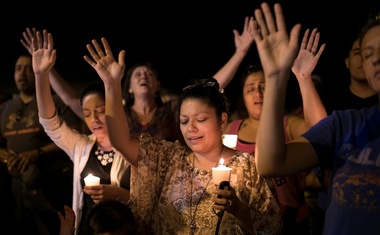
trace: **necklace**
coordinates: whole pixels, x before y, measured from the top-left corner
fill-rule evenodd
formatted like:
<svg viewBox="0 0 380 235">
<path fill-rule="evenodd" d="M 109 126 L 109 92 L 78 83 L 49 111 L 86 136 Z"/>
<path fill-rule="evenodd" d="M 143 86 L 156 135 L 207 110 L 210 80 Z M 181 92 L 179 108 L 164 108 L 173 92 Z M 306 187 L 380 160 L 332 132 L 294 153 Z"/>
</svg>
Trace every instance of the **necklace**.
<svg viewBox="0 0 380 235">
<path fill-rule="evenodd" d="M 112 163 L 115 155 L 115 151 L 114 150 L 108 151 L 104 151 L 100 149 L 100 147 L 99 146 L 95 152 L 95 154 L 98 160 L 100 161 L 103 166 L 105 166 L 109 163 Z"/>
<path fill-rule="evenodd" d="M 191 191 L 190 196 L 190 223 L 189 227 L 191 228 L 192 234 L 193 234 L 196 228 L 195 218 L 198 207 L 199 204 L 204 195 L 209 184 L 212 178 L 212 171 L 208 171 L 199 170 L 195 169 L 194 165 L 195 159 L 195 155 L 193 154 L 192 168 L 191 171 L 191 188 L 190 186 Z M 193 204 L 193 188 L 194 172 L 196 172 L 202 175 L 202 176 L 207 174 L 208 172 L 210 175 L 210 177 L 207 182 L 201 193 L 201 194 L 195 205 L 194 213 L 192 210 Z M 223 147 L 219 157 L 219 159 L 216 164 L 215 167 L 217 166 L 221 158 L 224 148 L 225 147 Z"/>
</svg>

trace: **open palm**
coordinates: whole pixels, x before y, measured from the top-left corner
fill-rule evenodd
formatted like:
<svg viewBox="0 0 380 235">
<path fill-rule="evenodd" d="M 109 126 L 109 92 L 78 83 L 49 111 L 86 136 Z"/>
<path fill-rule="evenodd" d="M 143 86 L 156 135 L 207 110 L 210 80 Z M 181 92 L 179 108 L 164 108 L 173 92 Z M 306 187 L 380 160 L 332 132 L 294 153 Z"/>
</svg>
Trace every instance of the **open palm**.
<svg viewBox="0 0 380 235">
<path fill-rule="evenodd" d="M 123 76 L 125 68 L 124 58 L 125 52 L 123 49 L 119 54 L 118 63 L 114 58 L 110 47 L 106 39 L 102 38 L 101 40 L 103 44 L 104 51 L 96 40 L 92 40 L 92 45 L 89 44 L 86 46 L 88 50 L 92 57 L 92 59 L 85 55 L 84 58 L 97 72 L 101 79 L 105 82 L 109 80 L 121 80 Z"/>
</svg>

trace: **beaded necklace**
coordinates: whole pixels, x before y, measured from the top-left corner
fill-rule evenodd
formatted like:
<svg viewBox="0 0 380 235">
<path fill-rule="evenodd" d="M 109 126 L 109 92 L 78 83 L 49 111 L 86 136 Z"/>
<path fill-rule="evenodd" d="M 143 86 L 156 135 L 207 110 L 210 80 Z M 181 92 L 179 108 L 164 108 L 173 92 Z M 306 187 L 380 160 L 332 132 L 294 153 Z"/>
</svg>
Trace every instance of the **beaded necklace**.
<svg viewBox="0 0 380 235">
<path fill-rule="evenodd" d="M 100 149 L 100 147 L 99 146 L 95 152 L 95 154 L 97 158 L 101 163 L 104 167 L 105 166 L 109 163 L 112 163 L 113 161 L 113 157 L 115 156 L 115 152 L 114 150 L 108 151 L 104 151 Z"/>
</svg>

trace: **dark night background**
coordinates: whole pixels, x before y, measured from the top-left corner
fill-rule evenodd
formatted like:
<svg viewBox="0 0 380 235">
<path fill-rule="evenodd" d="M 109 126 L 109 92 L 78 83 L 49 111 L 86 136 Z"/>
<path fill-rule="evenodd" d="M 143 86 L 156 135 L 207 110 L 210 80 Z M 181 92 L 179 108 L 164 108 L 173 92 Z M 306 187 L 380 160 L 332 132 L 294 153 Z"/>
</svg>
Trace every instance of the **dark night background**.
<svg viewBox="0 0 380 235">
<path fill-rule="evenodd" d="M 254 9 L 260 6 L 261 1 L 248 0 L 204 1 L 175 1 L 171 3 L 164 1 L 127 1 L 123 2 L 107 1 L 98 5 L 92 2 L 55 2 L 53 6 L 35 2 L 20 3 L 22 2 L 11 3 L 7 8 L 2 8 L 0 16 L 2 44 L 0 74 L 0 91 L 16 92 L 13 77 L 14 65 L 18 56 L 26 51 L 21 44 L 22 33 L 26 27 L 35 27 L 40 30 L 47 28 L 53 35 L 58 55 L 56 67 L 63 77 L 78 88 L 79 93 L 87 82 L 98 79 L 94 70 L 82 59 L 87 52 L 85 45 L 93 39 L 99 39 L 103 36 L 107 38 L 116 57 L 121 49 L 126 49 L 126 66 L 142 60 L 150 60 L 158 69 L 162 85 L 175 93 L 180 91 L 190 78 L 212 75 L 228 60 L 235 50 L 232 30 L 237 29 L 241 32 L 245 16 L 253 15 Z M 331 89 L 348 81 L 348 73 L 344 65 L 344 57 L 347 49 L 345 45 L 351 41 L 351 36 L 366 19 L 372 10 L 379 7 L 379 1 L 357 0 L 336 2 L 323 0 L 303 1 L 279 0 L 283 7 L 289 32 L 294 23 L 301 23 L 303 27 L 301 37 L 306 28 L 318 28 L 321 33 L 321 42 L 328 44 L 315 71 L 324 81 L 326 89 Z M 258 62 L 254 43 L 241 68 L 245 68 L 248 64 Z M 238 76 L 227 89 L 227 94 L 237 94 Z M 272 4 L 276 1 L 267 1 Z"/>
</svg>

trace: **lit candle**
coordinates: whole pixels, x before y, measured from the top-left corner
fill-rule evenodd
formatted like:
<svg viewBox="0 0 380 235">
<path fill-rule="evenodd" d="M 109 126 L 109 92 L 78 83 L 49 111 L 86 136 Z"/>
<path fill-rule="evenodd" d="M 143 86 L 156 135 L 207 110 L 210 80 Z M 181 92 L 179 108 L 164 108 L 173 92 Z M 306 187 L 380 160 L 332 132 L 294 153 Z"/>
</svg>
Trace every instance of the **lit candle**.
<svg viewBox="0 0 380 235">
<path fill-rule="evenodd" d="M 95 186 L 100 184 L 100 178 L 96 176 L 94 176 L 91 174 L 88 175 L 88 176 L 84 178 L 85 185 L 88 186 Z"/>
<path fill-rule="evenodd" d="M 219 163 L 220 163 L 218 167 L 213 167 L 212 169 L 212 173 L 213 181 L 215 185 L 219 185 L 221 181 L 230 181 L 230 176 L 232 168 L 226 167 L 224 164 L 224 160 L 225 159 L 221 158 Z"/>
<path fill-rule="evenodd" d="M 223 134 L 223 144 L 227 147 L 231 148 L 235 148 L 237 143 L 237 136 L 238 138 L 237 134 Z"/>
</svg>

